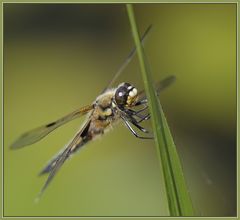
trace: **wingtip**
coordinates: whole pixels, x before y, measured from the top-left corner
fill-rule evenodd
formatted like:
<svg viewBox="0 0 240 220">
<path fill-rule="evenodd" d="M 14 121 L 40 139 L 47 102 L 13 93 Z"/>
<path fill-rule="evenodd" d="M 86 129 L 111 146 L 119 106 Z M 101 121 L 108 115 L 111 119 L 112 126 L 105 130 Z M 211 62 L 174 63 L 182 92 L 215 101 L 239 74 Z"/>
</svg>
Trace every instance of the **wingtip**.
<svg viewBox="0 0 240 220">
<path fill-rule="evenodd" d="M 170 75 L 168 78 L 174 81 L 176 80 L 176 75 Z"/>
<path fill-rule="evenodd" d="M 176 76 L 174 75 L 170 75 L 163 80 L 166 84 L 167 85 L 169 85 L 175 82 L 176 80 Z"/>
<path fill-rule="evenodd" d="M 26 143 L 25 140 L 24 142 L 22 137 L 21 137 L 19 138 L 9 146 L 9 149 L 13 150 L 17 150 L 25 147 L 35 143 L 36 142 L 30 142 Z"/>
<path fill-rule="evenodd" d="M 41 170 L 38 174 L 39 178 L 40 177 L 48 173 L 44 168 L 43 170 Z"/>
<path fill-rule="evenodd" d="M 26 146 L 26 145 L 19 144 L 17 140 L 16 142 L 15 142 L 9 146 L 9 149 L 12 150 L 17 150 L 22 148 Z"/>
<path fill-rule="evenodd" d="M 20 148 L 19 145 L 15 144 L 17 143 L 15 142 L 9 146 L 9 149 L 12 150 L 16 150 Z"/>
<path fill-rule="evenodd" d="M 39 203 L 43 193 L 41 192 L 43 191 L 40 191 L 34 200 L 34 203 L 37 204 Z"/>
<path fill-rule="evenodd" d="M 40 197 L 38 196 L 34 199 L 34 203 L 37 204 L 39 203 L 40 199 Z"/>
<path fill-rule="evenodd" d="M 23 135 L 19 137 L 8 147 L 12 150 L 16 150 L 25 146 L 27 144 L 22 144 L 25 142 L 20 141 L 23 139 L 24 135 Z"/>
<path fill-rule="evenodd" d="M 148 28 L 146 29 L 152 29 L 153 25 L 154 24 L 149 24 Z"/>
</svg>

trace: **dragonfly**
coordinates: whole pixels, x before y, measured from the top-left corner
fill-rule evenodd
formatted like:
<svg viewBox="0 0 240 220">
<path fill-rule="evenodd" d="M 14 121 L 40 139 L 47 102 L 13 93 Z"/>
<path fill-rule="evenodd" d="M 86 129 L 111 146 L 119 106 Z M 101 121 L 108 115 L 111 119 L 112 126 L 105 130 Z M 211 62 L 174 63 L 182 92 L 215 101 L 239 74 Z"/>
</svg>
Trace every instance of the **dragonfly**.
<svg viewBox="0 0 240 220">
<path fill-rule="evenodd" d="M 122 121 L 134 136 L 141 139 L 152 139 L 153 137 L 148 134 L 148 130 L 141 125 L 142 122 L 150 119 L 150 114 L 145 112 L 148 108 L 148 102 L 144 90 L 138 92 L 138 90 L 132 84 L 124 82 L 115 87 L 112 86 L 113 84 L 124 69 L 132 59 L 136 52 L 136 47 L 134 47 L 129 54 L 106 88 L 99 95 L 92 104 L 82 107 L 59 119 L 25 133 L 16 140 L 10 147 L 12 149 L 18 149 L 39 141 L 56 129 L 70 121 L 84 115 L 87 115 L 85 123 L 70 142 L 51 160 L 48 163 L 39 174 L 41 175 L 48 174 L 48 177 L 38 196 L 41 196 L 64 163 L 71 156 L 78 151 L 89 142 L 102 135 L 112 128 L 117 122 Z M 170 85 L 175 80 L 175 76 L 170 76 L 155 84 L 155 88 L 158 95 L 164 89 Z M 150 25 L 146 30 L 141 38 L 141 43 L 143 44 L 144 40 L 151 28 Z"/>
</svg>

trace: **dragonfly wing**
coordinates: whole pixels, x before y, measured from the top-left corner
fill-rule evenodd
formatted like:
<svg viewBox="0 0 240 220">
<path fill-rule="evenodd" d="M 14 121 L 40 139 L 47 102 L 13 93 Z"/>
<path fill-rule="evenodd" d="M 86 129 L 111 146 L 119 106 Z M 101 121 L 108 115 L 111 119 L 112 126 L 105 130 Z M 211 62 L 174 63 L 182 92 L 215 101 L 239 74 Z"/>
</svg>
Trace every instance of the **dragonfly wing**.
<svg viewBox="0 0 240 220">
<path fill-rule="evenodd" d="M 136 47 L 133 47 L 131 51 L 130 52 L 127 57 L 121 65 L 117 72 L 116 72 L 114 76 L 108 84 L 106 88 L 103 90 L 101 94 L 103 93 L 113 85 L 113 84 L 121 74 L 129 63 L 130 63 L 136 53 Z M 152 27 L 152 25 L 150 25 L 145 31 L 141 38 L 141 43 L 143 44 L 146 37 L 150 31 Z"/>
<path fill-rule="evenodd" d="M 89 127 L 91 122 L 90 118 L 88 121 L 89 122 L 86 122 L 84 126 L 79 133 L 80 134 L 80 138 L 77 134 L 75 138 L 78 138 L 78 141 L 76 141 L 75 147 L 71 147 L 72 149 L 70 153 L 72 154 L 76 152 L 76 151 L 80 149 L 80 147 L 84 145 L 84 144 L 90 140 L 91 139 L 87 136 Z M 64 151 L 60 151 L 56 156 L 47 163 L 47 165 L 43 168 L 39 174 L 39 176 L 43 175 L 44 174 L 50 173 L 52 171 L 60 157 L 64 154 Z M 73 144 L 69 144 L 68 146 L 73 146 Z M 81 138 L 83 139 L 85 140 L 81 140 Z"/>
<path fill-rule="evenodd" d="M 174 82 L 175 82 L 176 78 L 174 75 L 173 75 L 166 77 L 166 78 L 161 81 L 159 81 L 158 84 L 157 82 L 155 86 L 158 96 L 160 93 L 161 92 L 169 86 Z"/>
<path fill-rule="evenodd" d="M 69 157 L 72 153 L 74 153 L 87 143 L 90 139 L 91 141 L 91 137 L 88 137 L 88 130 L 90 126 L 91 120 L 89 119 L 85 124 L 83 128 L 77 133 L 73 139 L 62 152 L 55 157 L 41 172 L 40 175 L 47 173 L 49 173 L 49 174 L 48 178 L 38 196 L 39 197 L 41 196 L 48 186 L 58 171 L 64 163 Z"/>
<path fill-rule="evenodd" d="M 70 148 L 66 148 L 63 152 L 59 157 L 55 164 L 55 165 L 51 171 L 46 182 L 45 183 L 38 196 L 39 199 L 43 193 L 46 189 L 52 180 L 54 176 L 55 176 L 57 172 L 63 164 L 66 161 L 70 154 Z"/>
<path fill-rule="evenodd" d="M 161 94 L 159 93 L 161 92 L 173 83 L 176 79 L 177 78 L 173 75 L 172 75 L 170 76 L 169 76 L 155 84 L 155 87 L 154 85 L 156 92 L 157 90 L 157 95 Z M 146 99 L 145 91 L 143 90 L 142 90 L 138 92 L 138 97 L 139 95 L 140 100 L 142 100 Z"/>
<path fill-rule="evenodd" d="M 26 133 L 25 133 L 16 140 L 10 147 L 10 148 L 15 149 L 17 149 L 34 143 L 40 140 L 57 128 L 66 123 L 87 113 L 91 110 L 93 109 L 93 105 L 89 105 L 81 108 L 57 120 L 53 122 L 43 126 L 41 126 L 30 131 Z"/>
</svg>

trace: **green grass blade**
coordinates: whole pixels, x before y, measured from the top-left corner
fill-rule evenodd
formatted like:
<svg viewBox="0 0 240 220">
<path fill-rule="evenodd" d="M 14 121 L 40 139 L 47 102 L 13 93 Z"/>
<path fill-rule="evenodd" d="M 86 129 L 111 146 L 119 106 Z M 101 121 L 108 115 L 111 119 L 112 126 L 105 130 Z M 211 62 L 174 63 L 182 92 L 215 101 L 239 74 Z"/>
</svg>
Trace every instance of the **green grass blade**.
<svg viewBox="0 0 240 220">
<path fill-rule="evenodd" d="M 127 4 L 127 10 L 135 44 L 136 45 L 139 62 L 142 76 L 146 93 L 148 99 L 149 109 L 151 116 L 151 120 L 154 133 L 155 140 L 157 152 L 162 170 L 167 195 L 169 211 L 171 216 L 193 216 L 194 213 L 191 200 L 188 192 L 183 173 L 179 157 L 169 128 L 160 103 L 159 99 L 153 86 L 154 84 L 152 79 L 150 73 L 146 60 L 141 42 L 139 38 L 139 35 L 135 19 L 134 12 L 132 4 Z"/>
</svg>

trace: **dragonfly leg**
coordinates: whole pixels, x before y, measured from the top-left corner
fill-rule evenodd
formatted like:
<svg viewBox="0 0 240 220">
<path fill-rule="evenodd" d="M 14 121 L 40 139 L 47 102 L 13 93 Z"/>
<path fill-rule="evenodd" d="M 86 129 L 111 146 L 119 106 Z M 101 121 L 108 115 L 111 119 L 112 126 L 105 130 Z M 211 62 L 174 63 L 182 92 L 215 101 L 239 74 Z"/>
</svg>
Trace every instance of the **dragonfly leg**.
<svg viewBox="0 0 240 220">
<path fill-rule="evenodd" d="M 127 127 L 134 136 L 141 139 L 153 139 L 153 137 L 139 136 L 136 131 L 132 128 L 129 122 L 125 119 L 123 119 L 123 120 Z"/>
<path fill-rule="evenodd" d="M 135 117 L 133 116 L 140 118 L 138 119 L 142 119 L 144 116 L 140 114 L 141 112 L 140 110 L 140 112 L 132 110 L 133 109 L 127 109 L 126 111 L 125 109 L 125 114 L 126 112 L 128 116 L 132 118 Z"/>
<path fill-rule="evenodd" d="M 132 124 L 142 131 L 142 132 L 147 133 L 149 132 L 144 128 L 132 121 L 129 122 L 125 117 L 120 117 L 122 118 L 124 122 L 127 127 L 135 137 L 143 139 L 153 139 L 153 137 L 142 136 L 138 135 L 136 131 L 131 127 L 130 123 Z"/>
<path fill-rule="evenodd" d="M 125 110 L 130 113 L 132 115 L 137 115 L 142 112 L 146 110 L 148 107 L 147 105 L 141 109 L 137 111 L 130 109 Z"/>
<path fill-rule="evenodd" d="M 150 114 L 148 114 L 144 116 L 138 121 L 137 122 L 138 124 L 145 120 L 149 120 L 150 118 Z"/>
<path fill-rule="evenodd" d="M 146 98 L 141 100 L 140 100 L 136 102 L 135 106 L 140 106 L 138 105 L 146 104 L 147 103 L 147 99 Z"/>
<path fill-rule="evenodd" d="M 141 131 L 145 133 L 149 133 L 149 131 L 138 124 L 138 122 L 134 119 L 133 121 L 133 118 L 130 118 L 130 123 L 134 125 L 136 127 Z"/>
</svg>

